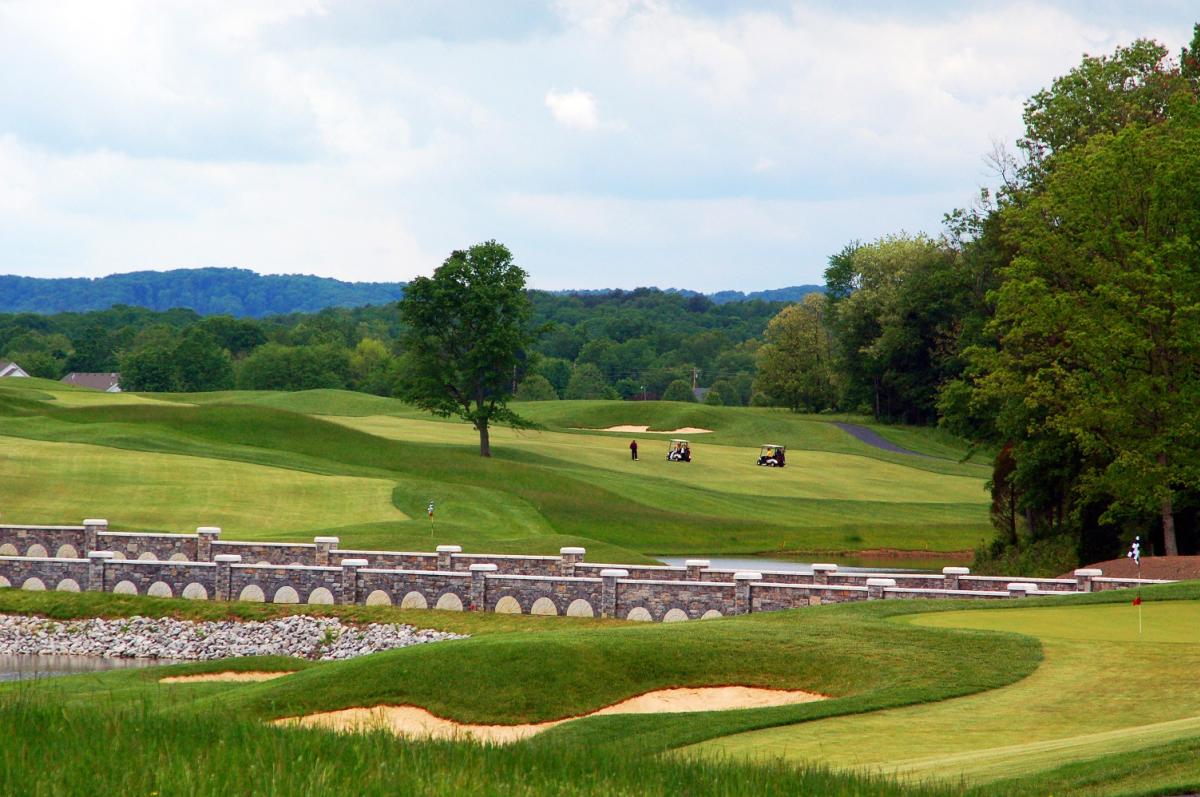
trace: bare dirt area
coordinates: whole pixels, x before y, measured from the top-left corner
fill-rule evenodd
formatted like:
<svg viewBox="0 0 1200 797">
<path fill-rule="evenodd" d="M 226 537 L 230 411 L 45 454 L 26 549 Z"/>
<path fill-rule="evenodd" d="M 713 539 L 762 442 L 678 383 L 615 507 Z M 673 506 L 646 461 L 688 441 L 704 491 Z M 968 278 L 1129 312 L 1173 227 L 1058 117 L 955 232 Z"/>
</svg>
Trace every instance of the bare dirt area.
<svg viewBox="0 0 1200 797">
<path fill-rule="evenodd" d="M 227 672 L 208 673 L 178 676 L 170 676 L 159 679 L 159 683 L 165 683 L 169 684 L 180 683 L 226 682 L 257 682 L 275 679 L 291 674 L 290 672 L 272 672 L 250 671 L 241 672 L 225 671 Z"/>
<path fill-rule="evenodd" d="M 376 706 L 368 708 L 352 708 L 278 720 L 277 724 L 324 728 L 351 732 L 384 729 L 406 738 L 471 739 L 498 744 L 512 743 L 578 717 L 574 717 L 534 724 L 508 725 L 483 725 L 465 724 L 442 718 L 416 706 Z M 759 708 L 809 702 L 825 699 L 824 695 L 794 690 L 777 690 L 738 686 L 675 688 L 654 691 L 628 699 L 583 716 L 620 714 L 671 713 Z"/>
<path fill-rule="evenodd" d="M 1158 556 L 1154 557 L 1142 557 L 1140 573 L 1142 578 L 1173 580 L 1185 580 L 1200 579 L 1200 556 Z M 1087 565 L 1090 568 L 1098 568 L 1107 576 L 1118 578 L 1136 578 L 1139 574 L 1138 567 L 1130 558 L 1119 558 Z M 1072 578 L 1073 574 L 1069 573 L 1059 577 Z"/>
</svg>

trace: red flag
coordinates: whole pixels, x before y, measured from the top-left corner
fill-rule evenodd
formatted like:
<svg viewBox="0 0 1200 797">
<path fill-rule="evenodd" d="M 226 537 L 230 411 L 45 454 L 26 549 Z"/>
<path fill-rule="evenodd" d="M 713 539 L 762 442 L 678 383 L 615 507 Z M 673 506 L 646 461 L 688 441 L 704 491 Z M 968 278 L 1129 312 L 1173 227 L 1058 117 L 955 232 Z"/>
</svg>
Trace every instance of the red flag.
<svg viewBox="0 0 1200 797">
<path fill-rule="evenodd" d="M 1136 606 L 1140 606 L 1142 602 L 1142 600 L 1139 595 L 1134 598 L 1133 603 L 1132 605 Z"/>
</svg>

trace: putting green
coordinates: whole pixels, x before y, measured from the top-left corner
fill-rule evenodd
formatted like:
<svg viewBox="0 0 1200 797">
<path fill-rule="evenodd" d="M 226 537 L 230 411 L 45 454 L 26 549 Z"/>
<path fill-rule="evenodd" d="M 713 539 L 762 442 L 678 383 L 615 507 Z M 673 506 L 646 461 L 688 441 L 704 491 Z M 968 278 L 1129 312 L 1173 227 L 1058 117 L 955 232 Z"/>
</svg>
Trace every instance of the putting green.
<svg viewBox="0 0 1200 797">
<path fill-rule="evenodd" d="M 122 450 L 101 446 L 0 437 L 0 505 L 5 523 L 79 522 L 83 517 L 109 517 L 122 528 L 146 528 L 179 532 L 193 531 L 198 525 L 217 525 L 226 529 L 228 538 L 270 539 L 271 534 L 321 529 L 357 523 L 403 520 L 407 517 L 392 504 L 392 480 L 320 475 L 293 470 L 199 457 Z"/>
<path fill-rule="evenodd" d="M 792 450 L 788 456 L 788 466 L 781 470 L 756 467 L 758 450 L 737 446 L 707 444 L 698 438 L 693 441 L 694 461 L 688 464 L 666 461 L 667 441 L 656 438 L 641 440 L 641 462 L 630 461 L 627 440 L 635 435 L 620 437 L 496 428 L 491 431 L 492 444 L 535 453 L 554 460 L 566 469 L 594 469 L 622 475 L 625 479 L 605 480 L 605 486 L 638 498 L 644 477 L 716 492 L 750 496 L 946 504 L 984 504 L 984 480 L 980 477 L 943 475 L 862 456 L 811 450 Z M 468 446 L 478 446 L 478 435 L 470 425 L 380 416 L 327 418 L 352 428 L 389 439 Z M 630 483 L 621 491 L 622 481 Z"/>
<path fill-rule="evenodd" d="M 693 753 L 820 762 L 833 767 L 892 772 L 914 779 L 944 778 L 983 782 L 1026 774 L 1066 763 L 1200 735 L 1200 693 L 1195 686 L 1200 667 L 1200 601 L 1146 603 L 1143 607 L 1143 633 L 1138 635 L 1138 610 L 1129 604 L 970 611 L 914 615 L 907 620 L 920 625 L 1024 633 L 1040 638 L 1046 659 L 1033 675 L 1008 687 L 944 702 L 774 728 L 721 738 L 688 748 Z"/>
</svg>

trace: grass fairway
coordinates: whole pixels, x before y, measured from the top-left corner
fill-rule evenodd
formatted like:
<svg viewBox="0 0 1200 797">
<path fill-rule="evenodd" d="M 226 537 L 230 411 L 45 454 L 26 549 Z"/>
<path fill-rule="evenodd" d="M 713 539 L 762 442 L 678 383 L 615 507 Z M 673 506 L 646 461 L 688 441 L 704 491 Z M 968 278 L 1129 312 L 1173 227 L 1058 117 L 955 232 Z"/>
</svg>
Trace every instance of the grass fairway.
<svg viewBox="0 0 1200 797">
<path fill-rule="evenodd" d="M 347 547 L 425 548 L 446 542 L 502 552 L 553 552 L 565 544 L 585 544 L 593 560 L 640 561 L 653 554 L 846 553 L 883 548 L 934 553 L 968 550 L 989 536 L 985 465 L 961 461 L 965 447 L 935 430 L 882 429 L 930 457 L 901 456 L 865 446 L 824 418 L 769 410 L 651 402 L 549 402 L 522 404 L 519 409 L 544 427 L 538 431 L 494 430 L 495 459 L 478 458 L 476 433 L 464 424 L 432 419 L 395 400 L 338 391 L 249 392 L 179 395 L 100 394 L 29 378 L 0 383 L 0 442 L 16 454 L 8 463 L 0 506 L 5 522 L 69 521 L 104 514 L 119 528 L 183 530 L 210 523 L 221 525 L 232 539 L 303 539 L 315 531 L 339 534 Z M 641 436 L 643 461 L 628 460 L 628 436 L 591 431 L 619 423 L 643 423 L 667 429 L 691 425 L 714 430 L 694 437 L 696 461 L 688 465 L 665 462 L 663 437 Z M 758 444 L 767 439 L 789 443 L 790 467 L 779 472 L 754 466 Z M 424 506 L 432 498 L 439 508 L 434 528 L 425 520 Z"/>
<path fill-rule="evenodd" d="M 909 779 L 945 778 L 984 782 L 1032 774 L 1064 764 L 1200 736 L 1200 693 L 1194 688 L 1200 668 L 1200 601 L 1147 602 L 1144 606 L 1144 634 L 1137 635 L 1137 610 L 1128 604 L 966 611 L 912 615 L 910 623 L 919 626 L 1013 632 L 1036 637 L 1043 643 L 1045 661 L 1033 675 L 1001 689 L 949 701 L 766 730 L 714 740 L 693 748 L 693 752 L 823 763 L 831 766 L 897 773 Z"/>
<path fill-rule="evenodd" d="M 98 594 L 32 593 L 0 588 L 0 612 L 37 612 L 58 617 L 150 615 L 263 617 L 306 610 L 368 621 L 406 621 L 470 632 L 473 638 L 377 654 L 345 662 L 295 663 L 277 659 L 247 659 L 99 673 L 0 687 L 0 726 L 12 732 L 0 750 L 0 793 L 35 793 L 354 794 L 856 794 L 1103 795 L 1183 793 L 1200 786 L 1196 683 L 1200 584 L 1180 584 L 1146 589 L 1145 635 L 1136 638 L 1136 617 L 1125 592 L 992 603 L 986 609 L 962 611 L 953 601 L 879 601 L 652 627 L 613 621 L 397 610 L 392 607 L 309 607 L 212 603 Z M 513 723 L 570 716 L 661 686 L 732 684 L 808 689 L 831 699 L 793 706 L 687 714 L 601 716 L 571 721 L 509 748 L 401 741 L 382 733 L 350 735 L 269 726 L 264 720 L 355 705 L 412 704 L 461 721 Z M 167 674 L 296 668 L 293 675 L 258 683 L 159 684 Z M 712 752 L 773 736 L 810 741 L 815 755 L 780 758 L 761 745 L 714 759 Z M 861 759 L 880 749 L 892 756 L 871 768 Z"/>
<path fill-rule="evenodd" d="M 252 530 L 257 537 L 309 531 L 345 524 L 404 520 L 406 516 L 391 502 L 394 484 L 389 480 L 343 476 L 321 476 L 292 470 L 207 458 L 131 451 L 117 452 L 105 446 L 47 442 L 9 438 L 3 442 L 4 455 L 0 460 L 0 502 L 6 522 L 14 520 L 75 523 L 92 516 L 119 518 L 123 527 L 189 532 L 199 525 L 215 525 L 238 530 Z"/>
</svg>

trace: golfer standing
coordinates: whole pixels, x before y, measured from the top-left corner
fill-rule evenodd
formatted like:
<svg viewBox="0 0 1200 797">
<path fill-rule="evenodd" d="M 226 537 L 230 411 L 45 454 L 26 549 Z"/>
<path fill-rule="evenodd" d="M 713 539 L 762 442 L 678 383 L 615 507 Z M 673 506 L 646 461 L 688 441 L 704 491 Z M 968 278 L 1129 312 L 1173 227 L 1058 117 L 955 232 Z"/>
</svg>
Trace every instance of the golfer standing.
<svg viewBox="0 0 1200 797">
<path fill-rule="evenodd" d="M 631 454 L 631 458 L 634 462 L 638 460 L 638 445 L 636 440 L 632 440 L 629 447 Z"/>
</svg>

